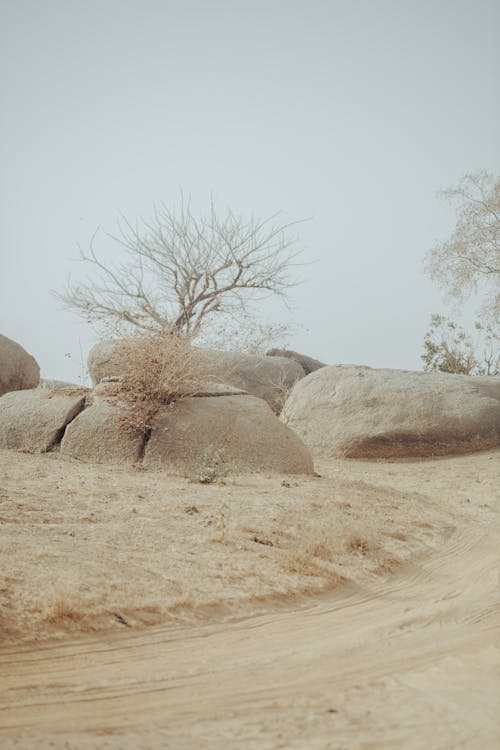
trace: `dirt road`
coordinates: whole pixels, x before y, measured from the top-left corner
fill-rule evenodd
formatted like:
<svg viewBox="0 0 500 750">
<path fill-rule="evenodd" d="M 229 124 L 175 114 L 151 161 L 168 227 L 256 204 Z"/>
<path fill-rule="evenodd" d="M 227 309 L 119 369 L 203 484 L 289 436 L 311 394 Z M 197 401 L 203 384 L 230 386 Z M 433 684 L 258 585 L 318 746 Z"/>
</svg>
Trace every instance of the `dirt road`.
<svg viewBox="0 0 500 750">
<path fill-rule="evenodd" d="M 253 749 L 290 748 L 346 750 L 376 748 L 493 750 L 500 747 L 500 616 L 498 527 L 480 526 L 455 530 L 443 543 L 441 550 L 410 561 L 386 583 L 374 581 L 360 588 L 352 586 L 299 609 L 269 614 L 233 623 L 190 628 L 157 628 L 34 646 L 13 646 L 3 651 L 0 672 L 0 747 L 5 748 L 198 748 Z"/>
</svg>

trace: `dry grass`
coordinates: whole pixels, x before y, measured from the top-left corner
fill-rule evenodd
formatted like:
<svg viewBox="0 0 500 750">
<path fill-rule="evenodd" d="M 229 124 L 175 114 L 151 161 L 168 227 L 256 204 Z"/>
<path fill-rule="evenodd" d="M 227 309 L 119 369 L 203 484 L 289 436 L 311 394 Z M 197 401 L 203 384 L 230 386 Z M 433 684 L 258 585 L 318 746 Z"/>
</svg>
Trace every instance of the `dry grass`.
<svg viewBox="0 0 500 750">
<path fill-rule="evenodd" d="M 374 572 L 381 575 L 386 575 L 394 573 L 400 564 L 399 560 L 391 556 L 385 556 L 379 563 Z"/>
<path fill-rule="evenodd" d="M 210 617 L 244 616 L 277 602 L 291 602 L 294 596 L 334 588 L 342 579 L 362 584 L 376 576 L 384 577 L 422 550 L 439 549 L 454 523 L 454 513 L 476 513 L 493 524 L 497 510 L 483 507 L 486 495 L 492 508 L 497 487 L 497 454 L 425 463 L 426 476 L 433 480 L 422 488 L 422 463 L 401 464 L 329 461 L 318 464 L 323 478 L 256 475 L 235 475 L 222 482 L 199 484 L 180 477 L 124 467 L 96 466 L 58 459 L 54 454 L 36 456 L 1 450 L 0 455 L 0 521 L 3 539 L 0 548 L 0 639 L 14 641 L 127 626 L 115 614 L 119 613 L 132 628 L 178 620 L 189 622 Z"/>
<path fill-rule="evenodd" d="M 339 534 L 337 513 L 334 506 L 324 508 L 316 503 L 317 517 L 312 521 L 307 522 L 296 529 L 291 539 L 287 541 L 282 563 L 284 570 L 302 575 L 321 577 L 337 582 L 340 576 L 335 568 L 335 562 L 338 558 L 339 542 Z"/>
<path fill-rule="evenodd" d="M 228 504 L 224 501 L 222 501 L 219 506 L 218 513 L 218 536 L 216 540 L 222 544 L 228 543 L 229 521 L 230 510 Z"/>
<path fill-rule="evenodd" d="M 281 369 L 279 376 L 275 381 L 271 380 L 269 383 L 273 390 L 273 399 L 274 411 L 278 414 L 280 414 L 295 385 L 300 378 L 291 383 L 287 380 L 286 373 Z M 284 423 L 287 424 L 287 420 L 283 419 Z"/>
<path fill-rule="evenodd" d="M 122 346 L 122 354 L 127 364 L 127 371 L 119 380 L 115 389 L 116 399 L 129 407 L 126 412 L 120 419 L 120 429 L 133 433 L 140 432 L 145 433 L 153 428 L 154 418 L 161 407 L 195 394 L 203 385 L 204 380 L 202 367 L 189 338 L 175 334 L 142 336 L 124 340 Z"/>
<path fill-rule="evenodd" d="M 393 538 L 399 541 L 407 541 L 408 537 L 408 535 L 403 532 L 399 531 L 398 531 L 391 533 L 392 538 Z"/>
<path fill-rule="evenodd" d="M 313 548 L 300 547 L 297 549 L 288 549 L 282 559 L 282 567 L 285 572 L 292 573 L 302 576 L 312 577 L 326 580 L 330 584 L 336 585 L 341 582 L 342 578 L 337 571 L 326 565 L 322 565 L 320 560 L 314 553 Z"/>
<path fill-rule="evenodd" d="M 42 619 L 46 622 L 52 624 L 67 624 L 70 622 L 75 623 L 79 623 L 85 618 L 85 614 L 82 610 L 82 605 L 78 606 L 77 604 L 73 603 L 63 595 L 61 595 L 44 605 Z"/>
<path fill-rule="evenodd" d="M 363 537 L 355 534 L 350 537 L 346 543 L 346 547 L 347 551 L 353 554 L 360 554 L 366 556 L 375 549 L 375 545 Z"/>
</svg>

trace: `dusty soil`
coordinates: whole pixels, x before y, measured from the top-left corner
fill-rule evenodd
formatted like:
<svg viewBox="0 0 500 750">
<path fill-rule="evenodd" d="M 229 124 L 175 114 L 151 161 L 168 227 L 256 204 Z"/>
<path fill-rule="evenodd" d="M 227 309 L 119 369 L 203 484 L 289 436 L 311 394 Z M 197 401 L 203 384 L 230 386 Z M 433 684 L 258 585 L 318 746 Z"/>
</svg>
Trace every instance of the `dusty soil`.
<svg viewBox="0 0 500 750">
<path fill-rule="evenodd" d="M 221 479 L 216 485 L 200 485 L 182 477 L 62 461 L 56 455 L 30 456 L 0 450 L 0 746 L 7 748 L 250 748 L 358 749 L 379 748 L 497 748 L 500 744 L 500 615 L 498 582 L 500 516 L 499 451 L 434 461 L 327 461 L 316 464 L 321 477 L 251 476 Z"/>
</svg>

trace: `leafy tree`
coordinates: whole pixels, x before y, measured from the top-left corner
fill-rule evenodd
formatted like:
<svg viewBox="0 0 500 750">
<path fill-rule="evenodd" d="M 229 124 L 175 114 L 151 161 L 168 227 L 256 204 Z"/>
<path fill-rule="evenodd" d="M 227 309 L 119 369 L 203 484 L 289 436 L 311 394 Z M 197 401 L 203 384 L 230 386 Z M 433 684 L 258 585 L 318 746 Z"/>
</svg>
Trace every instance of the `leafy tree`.
<svg viewBox="0 0 500 750">
<path fill-rule="evenodd" d="M 432 279 L 436 280 L 448 293 L 451 299 L 461 302 L 473 293 L 479 293 L 483 299 L 481 318 L 489 321 L 494 325 L 498 325 L 500 318 L 500 179 L 483 170 L 474 173 L 466 174 L 457 186 L 443 191 L 442 196 L 457 203 L 457 221 L 454 231 L 448 240 L 436 244 L 428 256 L 427 267 Z"/>
<path fill-rule="evenodd" d="M 423 369 L 474 375 L 500 375 L 500 179 L 483 170 L 465 175 L 458 185 L 443 192 L 444 197 L 457 203 L 457 222 L 451 237 L 445 241 L 436 244 L 427 257 L 427 271 L 447 292 L 450 299 L 461 303 L 473 293 L 478 294 L 483 301 L 479 311 L 480 320 L 476 323 L 474 334 L 468 333 L 452 320 L 440 315 L 432 315 L 430 328 L 424 338 Z"/>
<path fill-rule="evenodd" d="M 471 375 L 500 375 L 500 363 L 499 338 L 494 332 L 491 326 L 485 326 L 478 322 L 475 325 L 475 337 L 469 334 L 452 320 L 443 316 L 435 314 L 431 318 L 431 326 L 424 339 L 424 353 L 421 357 L 424 363 L 424 369 L 428 371 L 437 370 L 444 372 Z"/>
</svg>

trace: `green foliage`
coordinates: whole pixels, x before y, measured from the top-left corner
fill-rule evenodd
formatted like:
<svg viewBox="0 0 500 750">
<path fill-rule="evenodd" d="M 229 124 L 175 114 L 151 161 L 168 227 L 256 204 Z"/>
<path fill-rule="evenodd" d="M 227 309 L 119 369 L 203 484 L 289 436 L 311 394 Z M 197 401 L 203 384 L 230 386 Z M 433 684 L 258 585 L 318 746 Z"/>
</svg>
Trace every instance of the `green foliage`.
<svg viewBox="0 0 500 750">
<path fill-rule="evenodd" d="M 500 338 L 490 325 L 485 325 L 476 322 L 474 335 L 469 334 L 452 320 L 444 316 L 433 314 L 431 318 L 431 325 L 424 338 L 424 353 L 421 357 L 424 363 L 424 370 L 471 375 L 500 375 Z"/>
<path fill-rule="evenodd" d="M 457 209 L 457 219 L 454 231 L 447 240 L 437 243 L 427 256 L 427 268 L 432 279 L 438 282 L 453 300 L 461 301 L 473 294 L 478 294 L 482 301 L 480 313 L 481 320 L 498 326 L 500 319 L 500 178 L 483 170 L 465 175 L 458 185 L 442 192 L 443 196 L 454 203 Z"/>
<path fill-rule="evenodd" d="M 482 170 L 465 175 L 458 185 L 444 191 L 442 195 L 455 203 L 457 210 L 457 219 L 455 228 L 450 238 L 435 245 L 427 258 L 427 269 L 431 277 L 445 289 L 452 300 L 462 301 L 473 293 L 482 296 L 482 305 L 478 313 L 481 321 L 476 323 L 474 333 L 469 333 L 450 319 L 440 315 L 432 315 L 430 328 L 424 337 L 423 369 L 471 375 L 500 375 L 500 178 Z"/>
<path fill-rule="evenodd" d="M 195 472 L 192 480 L 201 484 L 209 484 L 218 481 L 224 473 L 223 466 L 223 450 L 216 450 L 209 447 L 201 455 L 195 466 Z"/>
</svg>

